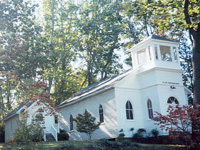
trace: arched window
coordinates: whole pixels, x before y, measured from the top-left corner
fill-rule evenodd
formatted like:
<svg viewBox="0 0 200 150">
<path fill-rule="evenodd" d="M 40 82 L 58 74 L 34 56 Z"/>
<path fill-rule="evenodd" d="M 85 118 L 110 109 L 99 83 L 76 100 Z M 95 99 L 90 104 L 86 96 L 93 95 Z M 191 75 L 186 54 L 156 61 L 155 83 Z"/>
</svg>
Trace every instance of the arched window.
<svg viewBox="0 0 200 150">
<path fill-rule="evenodd" d="M 55 124 L 58 124 L 58 115 L 55 115 Z"/>
<path fill-rule="evenodd" d="M 169 97 L 167 103 L 170 104 L 179 104 L 178 100 L 174 97 L 170 97 L 170 99 Z"/>
<path fill-rule="evenodd" d="M 103 108 L 101 104 L 99 107 L 99 114 L 100 122 L 104 122 L 104 121 Z"/>
<path fill-rule="evenodd" d="M 70 130 L 73 130 L 73 117 L 74 116 L 70 115 Z"/>
<path fill-rule="evenodd" d="M 149 119 L 153 119 L 153 113 L 152 104 L 151 100 L 148 100 L 147 102 L 147 106 L 149 117 Z"/>
<path fill-rule="evenodd" d="M 130 101 L 127 101 L 126 106 L 126 118 L 130 120 L 134 119 L 133 118 L 133 110 L 132 105 Z"/>
</svg>

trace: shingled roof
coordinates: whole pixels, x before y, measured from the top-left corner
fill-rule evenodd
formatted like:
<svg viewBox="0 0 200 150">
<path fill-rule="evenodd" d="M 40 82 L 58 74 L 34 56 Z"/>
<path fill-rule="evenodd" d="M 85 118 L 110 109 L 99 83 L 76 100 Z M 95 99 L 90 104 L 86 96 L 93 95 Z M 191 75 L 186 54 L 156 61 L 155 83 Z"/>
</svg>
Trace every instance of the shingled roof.
<svg viewBox="0 0 200 150">
<path fill-rule="evenodd" d="M 30 107 L 33 103 L 33 101 L 29 100 L 28 100 L 24 102 L 12 111 L 2 120 L 4 121 L 20 113 L 23 113 L 27 107 Z"/>
<path fill-rule="evenodd" d="M 150 36 L 152 40 L 153 39 L 162 40 L 167 41 L 176 42 L 178 41 L 168 39 L 163 37 L 158 36 L 153 34 L 153 35 Z"/>
<path fill-rule="evenodd" d="M 97 83 L 84 88 L 75 94 L 71 97 L 66 100 L 56 107 L 58 108 L 63 107 L 63 106 L 68 104 L 74 102 L 78 101 L 92 95 L 93 94 L 106 90 L 111 88 L 117 83 L 123 79 L 127 76 L 132 72 L 132 69 L 130 69 L 118 75 L 112 76 L 112 77 L 108 79 Z"/>
</svg>

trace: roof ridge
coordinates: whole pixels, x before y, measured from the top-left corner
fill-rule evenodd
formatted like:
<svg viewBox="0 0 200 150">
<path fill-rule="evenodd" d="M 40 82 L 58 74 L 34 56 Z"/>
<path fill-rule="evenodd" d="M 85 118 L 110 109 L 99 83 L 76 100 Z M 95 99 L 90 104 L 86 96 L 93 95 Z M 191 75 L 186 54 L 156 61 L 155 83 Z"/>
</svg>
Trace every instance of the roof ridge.
<svg viewBox="0 0 200 150">
<path fill-rule="evenodd" d="M 120 80 L 124 77 L 121 77 L 119 76 L 124 75 L 128 72 L 132 70 L 132 68 L 129 69 L 117 75 L 115 75 L 109 78 L 102 81 L 96 83 L 92 85 L 86 87 L 81 90 L 72 96 L 67 99 L 57 106 L 58 107 L 59 107 L 67 103 L 75 100 L 83 96 L 85 96 L 99 90 L 103 88 L 109 87 L 110 86 L 114 84 L 112 83 Z M 121 78 L 116 78 L 119 77 Z"/>
<path fill-rule="evenodd" d="M 29 107 L 32 103 L 34 101 L 30 100 L 27 100 L 23 102 L 13 110 L 9 113 L 8 112 L 7 116 L 2 119 L 3 121 L 6 120 L 11 117 L 15 115 L 16 115 L 17 112 L 22 108 L 24 108 L 22 107 L 28 105 L 26 104 L 31 104 L 27 106 Z M 21 111 L 20 113 L 22 113 Z"/>
</svg>

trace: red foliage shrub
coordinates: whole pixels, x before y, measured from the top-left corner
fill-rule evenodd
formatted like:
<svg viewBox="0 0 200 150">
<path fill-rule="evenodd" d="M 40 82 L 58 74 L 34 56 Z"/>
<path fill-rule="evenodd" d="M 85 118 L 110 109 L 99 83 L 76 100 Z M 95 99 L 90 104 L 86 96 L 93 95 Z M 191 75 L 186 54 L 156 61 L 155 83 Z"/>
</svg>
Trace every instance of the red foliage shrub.
<svg viewBox="0 0 200 150">
<path fill-rule="evenodd" d="M 160 113 L 156 112 L 157 117 L 154 117 L 154 121 L 156 121 L 156 124 L 159 125 L 162 130 L 170 132 L 169 133 L 169 137 L 174 139 L 179 138 L 177 139 L 182 139 L 183 144 L 187 144 L 187 141 L 198 144 L 200 140 L 199 138 L 200 132 L 200 128 L 199 130 L 200 125 L 199 106 L 197 106 L 194 108 L 193 106 L 185 105 L 182 106 L 178 105 L 174 106 L 170 105 L 167 111 L 168 113 L 167 115 L 163 115 Z M 196 136 L 191 136 L 194 135 Z"/>
</svg>

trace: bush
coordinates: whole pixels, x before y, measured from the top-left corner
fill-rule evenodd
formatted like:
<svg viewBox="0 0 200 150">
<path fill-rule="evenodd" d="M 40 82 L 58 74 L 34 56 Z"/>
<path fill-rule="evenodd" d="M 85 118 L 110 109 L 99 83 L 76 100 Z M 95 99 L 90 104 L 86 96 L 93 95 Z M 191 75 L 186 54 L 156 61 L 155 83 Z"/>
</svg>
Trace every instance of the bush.
<svg viewBox="0 0 200 150">
<path fill-rule="evenodd" d="M 31 129 L 30 126 L 27 126 L 26 119 L 21 119 L 23 120 L 19 120 L 17 123 L 19 128 L 16 129 L 12 140 L 15 142 L 20 143 L 25 143 L 30 142 L 30 133 Z"/>
<path fill-rule="evenodd" d="M 37 124 L 32 125 L 34 124 L 32 124 L 30 125 L 32 129 L 30 133 L 31 135 L 31 141 L 34 142 L 39 142 L 43 140 L 43 128 Z"/>
<path fill-rule="evenodd" d="M 106 148 L 111 148 L 115 149 L 119 147 L 119 146 L 116 141 L 110 141 L 106 139 L 101 139 L 103 140 L 99 140 L 97 143 L 97 145 L 98 145 L 105 148 L 108 147 Z"/>
<path fill-rule="evenodd" d="M 140 139 L 145 137 L 146 131 L 145 129 L 141 128 L 136 131 L 138 132 L 133 135 L 133 138 Z"/>
<path fill-rule="evenodd" d="M 125 140 L 121 141 L 121 142 L 124 147 L 131 146 L 132 144 L 130 141 Z"/>
<path fill-rule="evenodd" d="M 39 123 L 38 124 L 37 118 L 35 118 L 33 119 L 31 124 L 28 125 L 27 123 L 27 119 L 25 118 L 21 118 L 23 119 L 18 120 L 18 127 L 20 127 L 16 129 L 12 140 L 15 142 L 20 143 L 24 143 L 22 144 L 32 142 L 38 142 L 42 141 L 43 137 L 43 129 Z"/>
<path fill-rule="evenodd" d="M 127 149 L 125 150 L 130 149 L 134 149 L 134 147 L 138 147 L 137 148 L 141 146 L 138 144 L 134 144 L 133 142 L 133 144 L 129 141 L 124 140 L 120 142 L 116 141 L 111 141 L 104 139 L 97 141 L 97 145 L 101 147 L 101 149 L 112 150 L 114 149 L 117 150 Z"/>
<path fill-rule="evenodd" d="M 170 105 L 168 108 L 167 113 L 166 115 L 162 115 L 161 113 L 156 112 L 157 116 L 153 118 L 155 122 L 156 120 L 156 124 L 159 125 L 162 130 L 170 132 L 169 133 L 169 137 L 173 142 L 176 141 L 182 141 L 182 144 L 188 144 L 188 141 L 194 142 L 197 146 L 197 147 L 200 146 L 200 129 L 199 131 L 200 119 L 199 114 L 200 106 L 198 105 L 194 107 L 189 105 L 181 105 L 183 106 L 178 105 L 174 106 Z M 192 131 L 192 135 L 191 137 L 191 133 Z M 191 128 L 192 126 L 192 130 Z"/>
<path fill-rule="evenodd" d="M 123 140 L 125 135 L 123 129 L 122 129 L 118 132 L 120 132 L 117 139 L 119 142 Z"/>
<path fill-rule="evenodd" d="M 158 138 L 159 132 L 157 129 L 152 129 L 151 132 L 152 136 L 156 138 Z"/>
<path fill-rule="evenodd" d="M 60 141 L 64 140 L 68 140 L 69 138 L 69 134 L 64 130 L 60 130 L 60 133 L 58 133 L 58 140 Z"/>
</svg>

